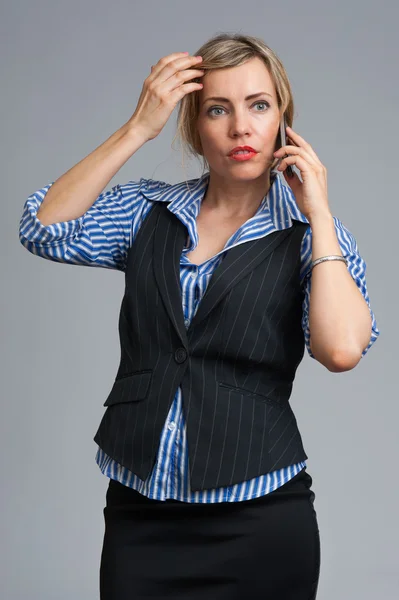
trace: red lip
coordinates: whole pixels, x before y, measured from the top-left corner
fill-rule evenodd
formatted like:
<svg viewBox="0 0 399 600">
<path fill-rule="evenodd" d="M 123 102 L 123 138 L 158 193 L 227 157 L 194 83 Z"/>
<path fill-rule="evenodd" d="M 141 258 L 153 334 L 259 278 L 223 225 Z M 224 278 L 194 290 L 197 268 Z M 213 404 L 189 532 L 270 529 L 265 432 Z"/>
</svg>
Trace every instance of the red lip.
<svg viewBox="0 0 399 600">
<path fill-rule="evenodd" d="M 255 153 L 257 153 L 258 152 L 251 147 L 249 146 L 244 145 L 246 146 L 238 146 L 234 148 L 230 151 L 228 155 L 230 156 L 234 154 L 236 152 L 240 150 L 246 150 Z"/>
</svg>

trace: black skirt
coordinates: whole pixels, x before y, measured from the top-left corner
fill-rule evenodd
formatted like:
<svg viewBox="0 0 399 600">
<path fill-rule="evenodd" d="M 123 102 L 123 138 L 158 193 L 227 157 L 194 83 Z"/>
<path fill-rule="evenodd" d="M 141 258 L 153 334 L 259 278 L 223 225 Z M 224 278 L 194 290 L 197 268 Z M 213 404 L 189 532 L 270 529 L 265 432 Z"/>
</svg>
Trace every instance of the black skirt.
<svg viewBox="0 0 399 600">
<path fill-rule="evenodd" d="M 109 483 L 104 511 L 105 529 L 100 569 L 100 600 L 130 600 L 143 598 L 185 600 L 256 600 L 261 599 L 284 600 L 312 600 L 316 598 L 320 567 L 320 539 L 311 477 L 304 469 L 279 489 L 259 498 L 240 502 L 209 504 L 187 503 L 173 500 L 159 501 L 150 499 L 112 479 Z"/>
</svg>

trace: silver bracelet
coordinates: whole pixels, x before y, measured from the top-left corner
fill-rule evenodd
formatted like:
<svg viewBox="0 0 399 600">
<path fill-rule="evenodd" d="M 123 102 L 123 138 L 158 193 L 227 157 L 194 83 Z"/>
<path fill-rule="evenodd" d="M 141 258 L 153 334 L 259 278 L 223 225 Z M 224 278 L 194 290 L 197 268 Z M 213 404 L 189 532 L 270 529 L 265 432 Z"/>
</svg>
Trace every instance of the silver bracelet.
<svg viewBox="0 0 399 600">
<path fill-rule="evenodd" d="M 346 266 L 348 263 L 347 259 L 342 256 L 338 255 L 328 255 L 330 256 L 325 256 L 318 259 L 317 259 L 311 263 L 310 271 L 318 264 L 327 261 L 331 261 L 336 260 L 340 261 L 345 262 Z"/>
</svg>

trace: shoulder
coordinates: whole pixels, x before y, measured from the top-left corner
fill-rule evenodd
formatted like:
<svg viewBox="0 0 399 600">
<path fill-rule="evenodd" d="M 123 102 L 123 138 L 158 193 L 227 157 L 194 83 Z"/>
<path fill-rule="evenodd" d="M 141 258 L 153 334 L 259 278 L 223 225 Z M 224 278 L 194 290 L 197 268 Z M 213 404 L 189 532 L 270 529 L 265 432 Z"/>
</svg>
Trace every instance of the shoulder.
<svg viewBox="0 0 399 600">
<path fill-rule="evenodd" d="M 157 200 L 170 202 L 181 197 L 203 189 L 206 184 L 205 176 L 175 183 L 166 182 L 162 180 L 157 180 L 150 178 L 141 178 L 138 184 L 142 195 L 150 200 Z M 129 182 L 134 184 L 136 182 Z"/>
</svg>

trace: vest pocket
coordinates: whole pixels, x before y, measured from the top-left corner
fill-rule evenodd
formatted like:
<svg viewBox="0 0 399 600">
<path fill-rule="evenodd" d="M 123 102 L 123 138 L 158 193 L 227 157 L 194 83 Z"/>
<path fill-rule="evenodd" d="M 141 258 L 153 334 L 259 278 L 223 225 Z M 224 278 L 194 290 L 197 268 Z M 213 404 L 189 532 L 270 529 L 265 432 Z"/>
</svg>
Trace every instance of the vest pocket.
<svg viewBox="0 0 399 600">
<path fill-rule="evenodd" d="M 237 386 L 231 385 L 223 382 L 219 382 L 219 386 L 233 392 L 236 392 L 242 395 L 251 397 L 257 399 L 264 402 L 268 402 L 279 403 L 280 399 L 280 395 L 283 389 L 287 392 L 293 386 L 284 382 L 282 385 L 281 381 L 272 381 L 264 388 L 266 389 L 261 388 L 260 391 L 254 391 L 248 388 L 244 388 Z"/>
<path fill-rule="evenodd" d="M 144 400 L 147 397 L 152 376 L 152 371 L 148 370 L 120 376 L 116 379 L 110 392 L 103 406 L 108 406 L 121 403 L 125 403 Z"/>
</svg>

